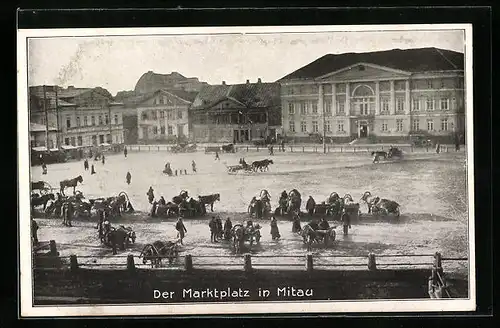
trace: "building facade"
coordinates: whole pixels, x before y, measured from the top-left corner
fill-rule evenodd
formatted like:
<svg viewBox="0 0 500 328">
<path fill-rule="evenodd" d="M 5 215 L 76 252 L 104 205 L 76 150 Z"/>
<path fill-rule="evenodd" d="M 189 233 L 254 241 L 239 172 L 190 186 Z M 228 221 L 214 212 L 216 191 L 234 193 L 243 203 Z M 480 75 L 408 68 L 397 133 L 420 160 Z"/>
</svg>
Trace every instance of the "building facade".
<svg viewBox="0 0 500 328">
<path fill-rule="evenodd" d="M 441 142 L 452 142 L 457 134 L 465 134 L 465 115 L 463 54 L 434 48 L 395 50 L 370 53 L 354 53 L 335 55 L 327 55 L 281 79 L 282 118 L 284 134 L 292 140 L 309 140 L 312 135 L 325 135 L 328 141 L 337 142 L 346 142 L 356 139 L 367 139 L 377 142 L 389 142 L 408 141 L 410 135 L 424 135 Z"/>
<path fill-rule="evenodd" d="M 42 87 L 30 87 L 30 121 L 56 130 L 56 140 L 49 139 L 49 148 L 56 148 L 60 146 L 69 145 L 77 147 L 85 147 L 98 146 L 102 144 L 122 144 L 124 140 L 123 135 L 122 104 L 113 102 L 111 95 L 103 88 L 79 88 L 69 87 L 65 89 L 54 86 L 45 86 L 45 93 Z"/>
<path fill-rule="evenodd" d="M 251 83 L 247 80 L 245 84 L 228 85 L 224 82 L 220 85 L 205 86 L 198 94 L 190 109 L 191 127 L 191 138 L 197 142 L 215 142 L 236 143 L 249 142 L 256 139 L 275 138 L 281 124 L 280 87 L 279 83 L 264 83 L 259 79 L 257 83 Z"/>
<path fill-rule="evenodd" d="M 168 90 L 162 89 L 145 95 L 136 103 L 138 127 L 138 139 L 139 143 L 174 143 L 188 140 L 190 131 L 189 126 L 189 108 L 197 93 L 174 90 Z"/>
</svg>

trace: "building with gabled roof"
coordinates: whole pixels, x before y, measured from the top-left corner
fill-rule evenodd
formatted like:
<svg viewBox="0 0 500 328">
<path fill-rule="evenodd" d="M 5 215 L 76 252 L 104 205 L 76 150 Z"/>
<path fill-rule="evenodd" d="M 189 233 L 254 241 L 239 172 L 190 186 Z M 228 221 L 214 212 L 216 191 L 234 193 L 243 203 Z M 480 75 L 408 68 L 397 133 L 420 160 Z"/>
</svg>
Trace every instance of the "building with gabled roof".
<svg viewBox="0 0 500 328">
<path fill-rule="evenodd" d="M 243 84 L 228 85 L 224 82 L 220 85 L 209 85 L 202 88 L 193 103 L 190 110 L 192 138 L 198 142 L 222 142 L 239 143 L 264 138 L 276 138 L 276 134 L 281 126 L 280 85 L 276 83 L 264 83 L 259 79 L 256 83 L 252 83 L 248 80 Z"/>
<path fill-rule="evenodd" d="M 148 71 L 141 76 L 136 84 L 134 90 L 137 94 L 154 92 L 160 89 L 167 89 L 171 90 L 173 89 L 184 90 L 188 92 L 196 92 L 200 90 L 203 86 L 208 84 L 205 82 L 200 82 L 198 78 L 194 77 L 186 77 L 181 74 L 177 72 L 172 72 L 168 74 L 162 74 L 156 73 L 152 71 Z"/>
<path fill-rule="evenodd" d="M 433 48 L 421 48 L 417 49 L 395 49 L 382 51 L 359 53 L 328 54 L 278 80 L 281 85 L 282 115 L 284 133 L 288 139 L 309 141 L 311 136 L 324 135 L 330 142 L 345 142 L 357 139 L 361 141 L 408 141 L 411 135 L 424 135 L 437 141 L 448 142 L 465 131 L 464 70 L 464 54 L 448 50 Z"/>
</svg>

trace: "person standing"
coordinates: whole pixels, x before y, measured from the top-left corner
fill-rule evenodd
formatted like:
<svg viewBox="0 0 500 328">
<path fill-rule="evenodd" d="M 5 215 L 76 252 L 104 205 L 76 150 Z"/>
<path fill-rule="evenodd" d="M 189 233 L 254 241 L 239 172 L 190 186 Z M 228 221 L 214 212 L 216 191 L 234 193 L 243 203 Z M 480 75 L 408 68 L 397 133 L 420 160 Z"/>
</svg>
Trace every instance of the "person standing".
<svg viewBox="0 0 500 328">
<path fill-rule="evenodd" d="M 34 247 L 35 246 L 37 246 L 39 242 L 38 239 L 37 234 L 37 230 L 38 232 L 39 227 L 36 221 L 31 216 L 31 235 Z"/>
<path fill-rule="evenodd" d="M 154 199 L 154 191 L 151 185 L 147 193 L 145 194 L 148 196 L 148 200 L 150 204 L 152 204 Z"/>
<path fill-rule="evenodd" d="M 232 223 L 229 217 L 228 217 L 225 222 L 224 225 L 224 239 L 229 241 L 231 232 L 232 227 Z"/>
<path fill-rule="evenodd" d="M 455 137 L 455 151 L 460 151 L 460 142 L 458 134 L 456 134 Z"/>
<path fill-rule="evenodd" d="M 197 172 L 196 168 L 196 164 L 194 160 L 192 160 L 192 169 L 193 173 L 196 173 Z"/>
<path fill-rule="evenodd" d="M 42 174 L 45 175 L 47 174 L 47 167 L 45 163 L 43 163 L 42 166 L 42 170 L 43 170 Z"/>
<path fill-rule="evenodd" d="M 435 150 L 438 155 L 440 152 L 440 143 L 438 142 L 436 142 L 436 146 Z"/>
<path fill-rule="evenodd" d="M 294 233 L 298 233 L 302 230 L 300 222 L 300 218 L 299 216 L 295 216 L 293 219 L 292 228 L 292 232 Z"/>
<path fill-rule="evenodd" d="M 341 220 L 343 224 L 343 232 L 346 237 L 348 234 L 348 229 L 351 228 L 350 216 L 346 210 L 344 208 L 343 213 L 341 217 Z"/>
<path fill-rule="evenodd" d="M 282 152 L 285 152 L 285 142 L 283 138 L 281 141 L 281 148 Z"/>
<path fill-rule="evenodd" d="M 127 172 L 126 179 L 127 184 L 130 185 L 131 181 L 131 176 L 130 172 Z"/>
<path fill-rule="evenodd" d="M 91 166 L 91 175 L 96 174 L 95 168 L 93 163 Z"/>
<path fill-rule="evenodd" d="M 102 164 L 105 164 L 105 157 L 103 153 L 102 158 Z"/>
<path fill-rule="evenodd" d="M 215 153 L 215 160 L 220 160 L 219 154 L 217 150 Z"/>
<path fill-rule="evenodd" d="M 185 233 L 187 233 L 187 229 L 185 227 L 183 223 L 182 218 L 179 217 L 177 222 L 176 225 L 176 229 L 178 232 L 178 237 L 180 241 L 180 242 L 183 246 L 183 240 L 185 236 Z"/>
<path fill-rule="evenodd" d="M 277 223 L 277 219 L 273 216 L 272 216 L 270 224 L 271 229 L 270 231 L 272 238 L 272 240 L 276 240 L 280 238 L 281 237 L 279 231 L 278 225 Z"/>
<path fill-rule="evenodd" d="M 314 213 L 315 206 L 316 204 L 312 196 L 309 196 L 309 198 L 306 204 L 306 209 L 308 212 L 311 217 Z"/>
<path fill-rule="evenodd" d="M 209 226 L 211 234 L 211 242 L 215 242 L 215 243 L 219 242 L 217 240 L 217 221 L 215 217 L 212 217 L 211 221 L 209 222 Z"/>
<path fill-rule="evenodd" d="M 84 169 L 86 172 L 89 168 L 89 166 L 88 159 L 85 159 L 84 162 Z"/>
<path fill-rule="evenodd" d="M 128 148 L 124 147 L 124 152 L 123 150 L 124 154 L 125 159 L 126 158 L 128 153 L 127 149 Z"/>
</svg>

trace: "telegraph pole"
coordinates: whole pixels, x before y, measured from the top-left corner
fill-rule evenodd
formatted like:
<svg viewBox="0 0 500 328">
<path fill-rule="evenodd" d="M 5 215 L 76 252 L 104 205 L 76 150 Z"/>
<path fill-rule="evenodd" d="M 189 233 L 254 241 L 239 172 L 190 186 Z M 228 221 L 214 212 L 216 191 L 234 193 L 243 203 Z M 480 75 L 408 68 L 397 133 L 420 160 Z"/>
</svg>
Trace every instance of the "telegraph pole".
<svg viewBox="0 0 500 328">
<path fill-rule="evenodd" d="M 43 85 L 43 106 L 45 118 L 45 140 L 46 138 L 45 142 L 47 150 L 49 150 L 49 133 L 48 116 L 46 100 L 47 100 L 46 95 L 46 87 L 47 86 Z"/>
<path fill-rule="evenodd" d="M 61 145 L 60 139 L 61 137 L 60 132 L 60 126 L 58 106 L 58 86 L 55 86 L 55 104 L 56 122 L 56 140 L 57 148 L 59 149 Z"/>
</svg>

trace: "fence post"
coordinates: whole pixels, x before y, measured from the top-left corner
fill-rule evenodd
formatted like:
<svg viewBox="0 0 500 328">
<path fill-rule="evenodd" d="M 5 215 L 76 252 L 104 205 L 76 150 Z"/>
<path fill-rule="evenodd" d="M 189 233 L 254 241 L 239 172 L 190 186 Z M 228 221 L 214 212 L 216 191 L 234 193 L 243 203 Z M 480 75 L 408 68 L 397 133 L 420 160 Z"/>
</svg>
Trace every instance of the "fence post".
<svg viewBox="0 0 500 328">
<path fill-rule="evenodd" d="M 72 272 L 76 272 L 78 269 L 78 265 L 77 256 L 75 255 L 70 255 L 70 269 Z"/>
<path fill-rule="evenodd" d="M 192 255 L 188 254 L 185 256 L 184 267 L 186 272 L 192 272 L 193 268 Z"/>
<path fill-rule="evenodd" d="M 369 253 L 368 258 L 368 268 L 370 271 L 374 271 L 377 270 L 376 265 L 376 259 L 375 254 L 371 253 Z"/>
<path fill-rule="evenodd" d="M 50 245 L 50 250 L 49 254 L 53 256 L 59 256 L 59 251 L 58 253 L 57 248 L 55 240 L 50 240 L 49 247 Z"/>
<path fill-rule="evenodd" d="M 252 271 L 252 267 L 251 254 L 245 254 L 244 257 L 244 271 L 246 272 L 250 272 Z"/>
<path fill-rule="evenodd" d="M 313 258 L 312 254 L 307 254 L 306 257 L 306 271 L 308 272 L 312 272 L 313 270 Z"/>
<path fill-rule="evenodd" d="M 304 154 L 305 151 L 305 147 L 303 145 L 302 150 Z"/>
<path fill-rule="evenodd" d="M 440 253 L 438 252 L 436 252 L 434 256 L 434 267 L 439 271 L 443 270 L 442 269 L 441 263 L 442 261 L 442 257 Z"/>
<path fill-rule="evenodd" d="M 246 147 L 246 150 L 248 153 L 249 149 L 248 144 Z"/>
<path fill-rule="evenodd" d="M 131 254 L 130 253 L 127 257 L 127 270 L 131 272 L 135 271 L 135 267 L 134 256 Z"/>
</svg>

